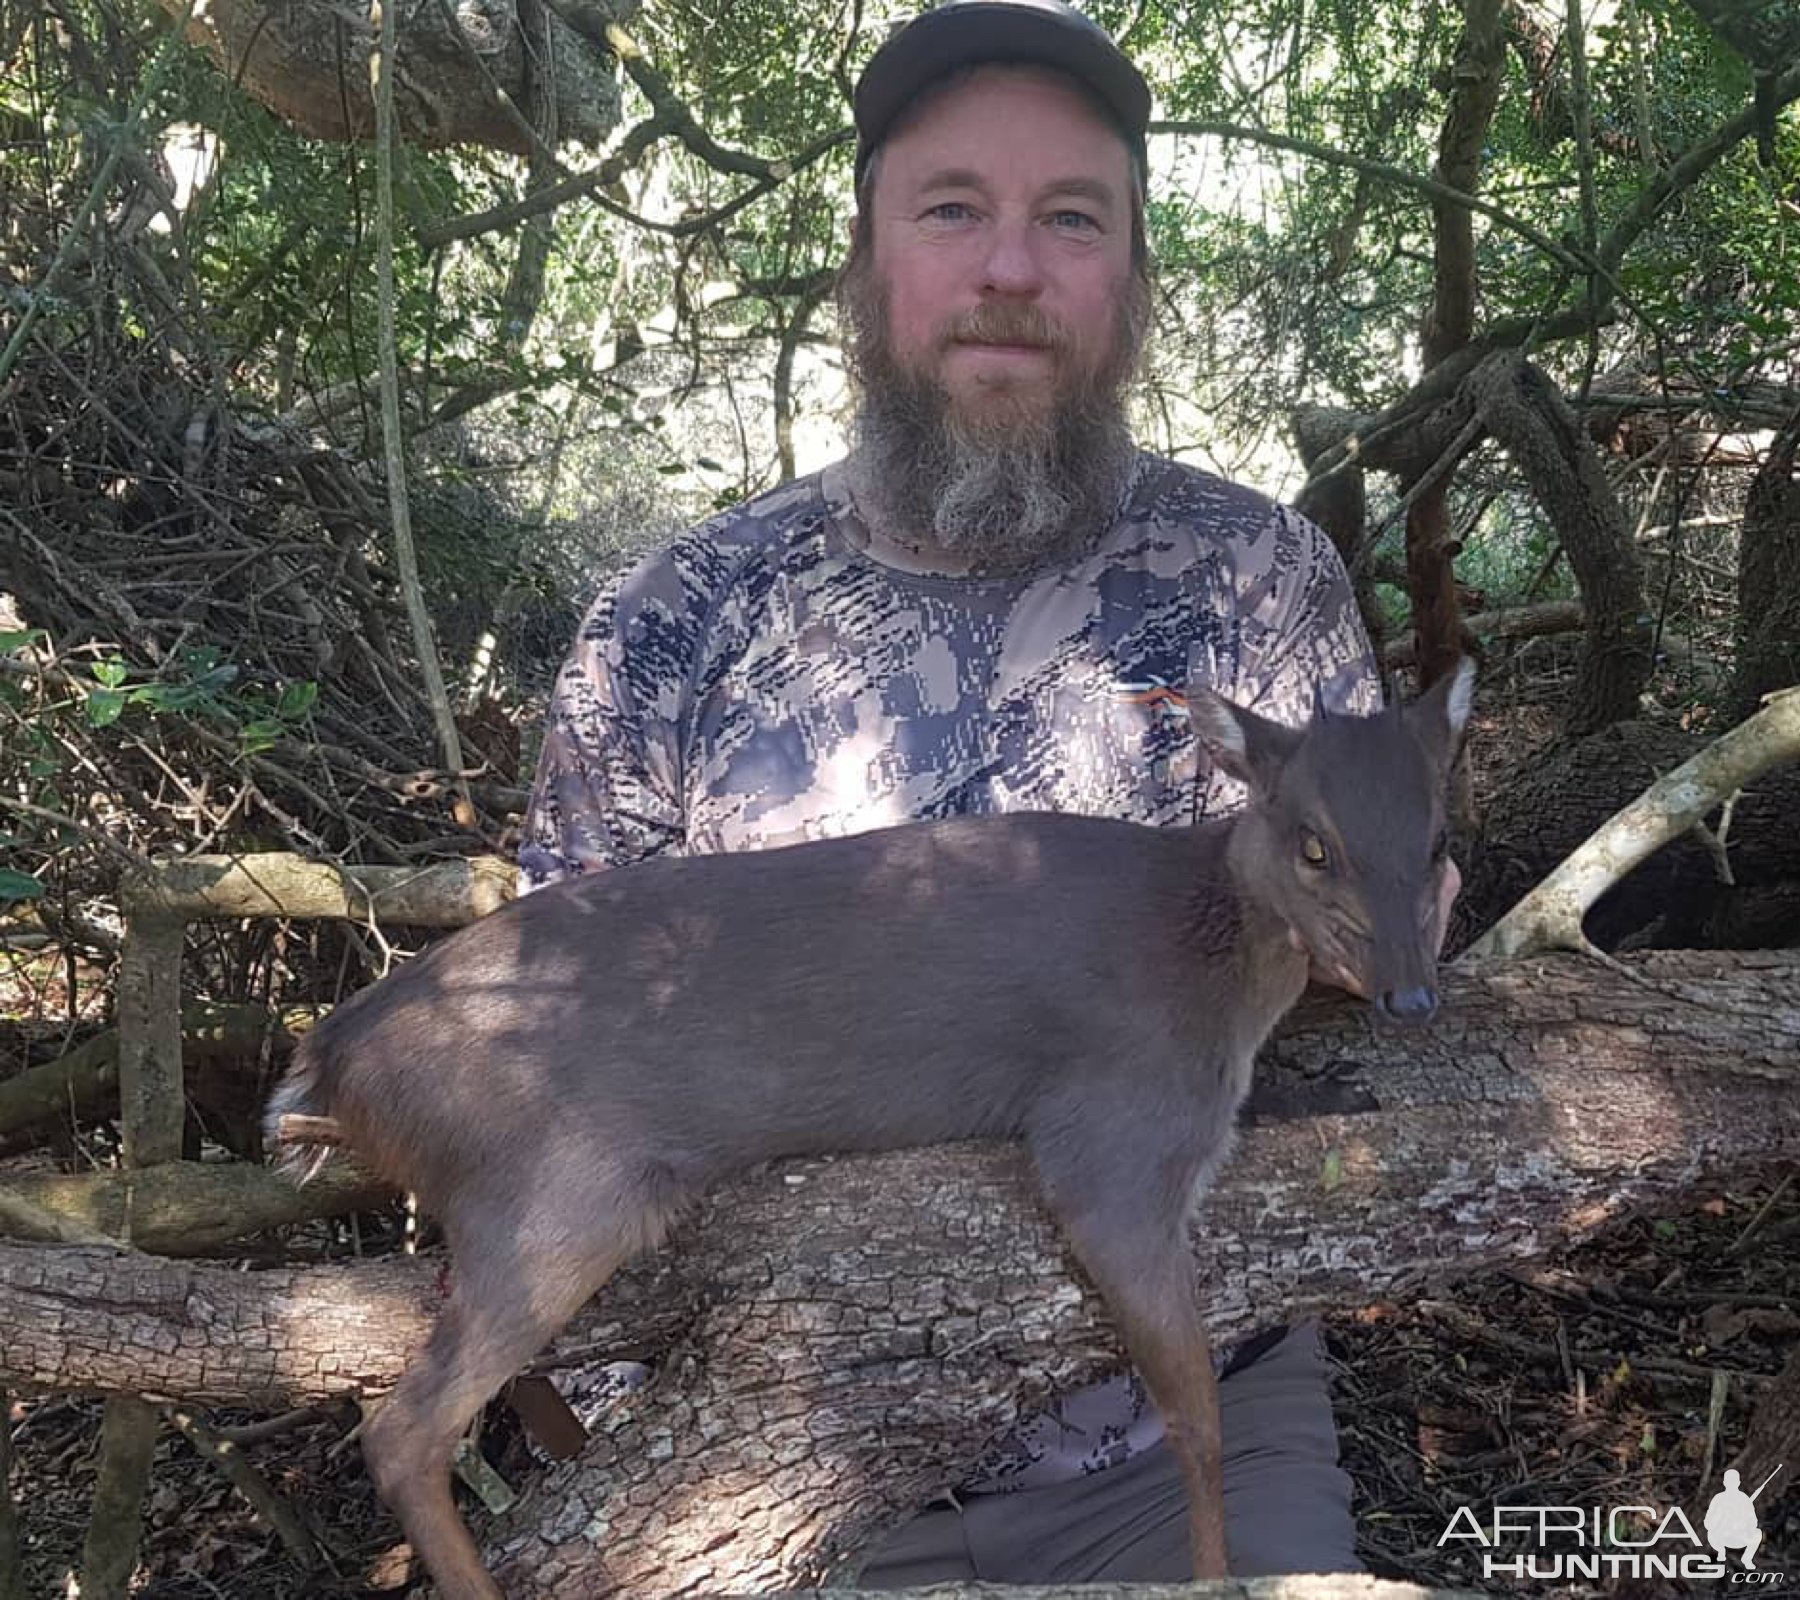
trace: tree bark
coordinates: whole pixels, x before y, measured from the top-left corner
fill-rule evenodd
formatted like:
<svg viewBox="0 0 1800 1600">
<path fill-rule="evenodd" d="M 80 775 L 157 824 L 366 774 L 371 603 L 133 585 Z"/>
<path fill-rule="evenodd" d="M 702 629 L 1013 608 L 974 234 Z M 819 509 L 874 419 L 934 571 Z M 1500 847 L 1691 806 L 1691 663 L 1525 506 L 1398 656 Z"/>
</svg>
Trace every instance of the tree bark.
<svg viewBox="0 0 1800 1600">
<path fill-rule="evenodd" d="M 549 1471 L 487 1535 L 504 1584 L 517 1596 L 691 1593 L 807 1583 L 857 1550 L 880 1526 L 958 1478 L 990 1439 L 1043 1399 L 1117 1366 L 1105 1309 L 1075 1279 L 1016 1152 L 957 1147 L 785 1165 L 719 1191 L 669 1249 L 621 1274 L 558 1341 L 555 1362 L 657 1355 L 658 1379 L 608 1413 L 580 1459 Z M 1645 1206 L 1675 1204 L 1701 1180 L 1746 1178 L 1800 1157 L 1800 955 L 1657 954 L 1637 964 L 1642 978 L 1705 996 L 1701 1006 L 1570 956 L 1446 974 L 1443 1018 L 1417 1033 L 1378 1029 L 1362 1008 L 1310 1003 L 1273 1045 L 1239 1152 L 1200 1216 L 1196 1260 L 1214 1334 L 1224 1340 L 1315 1308 L 1407 1293 L 1488 1262 L 1537 1254 Z M 420 1344 L 441 1287 L 437 1265 L 407 1259 L 255 1274 L 73 1248 L 0 1246 L 0 1385 L 170 1393 L 202 1403 L 290 1406 L 386 1386 Z"/>
<path fill-rule="evenodd" d="M 1800 451 L 1800 410 L 1796 412 L 1777 435 L 1746 496 L 1739 555 L 1736 659 L 1730 697 L 1731 712 L 1739 719 L 1753 714 L 1767 693 L 1800 683 L 1800 475 L 1797 471 L 1797 455 Z"/>
<path fill-rule="evenodd" d="M 1590 733 L 1634 715 L 1651 666 L 1649 621 L 1640 562 L 1601 461 L 1560 392 L 1536 367 L 1514 352 L 1488 356 L 1468 379 L 1468 392 L 1484 425 L 1519 468 L 1556 530 L 1580 589 L 1588 624 L 1587 644 L 1570 698 L 1566 726 L 1574 734 Z"/>
<path fill-rule="evenodd" d="M 1295 508 L 1327 533 L 1350 575 L 1358 608 L 1374 649 L 1384 657 L 1388 646 L 1371 564 L 1362 557 L 1367 533 L 1367 500 L 1366 475 L 1361 464 L 1352 458 L 1325 475 L 1309 477 L 1294 500 Z M 1354 429 L 1354 415 L 1341 409 L 1307 404 L 1296 406 L 1291 416 L 1291 430 L 1300 456 L 1308 471 Z"/>
<path fill-rule="evenodd" d="M 309 137 L 339 141 L 370 138 L 374 120 L 367 65 L 374 43 L 365 12 L 319 0 L 217 0 L 194 10 L 187 29 L 189 41 L 205 49 L 224 72 L 283 121 Z M 403 141 L 425 147 L 474 144 L 525 156 L 534 148 L 521 110 L 507 113 L 498 90 L 518 109 L 528 104 L 528 45 L 512 0 L 453 0 L 449 6 L 408 7 L 396 84 L 396 109 Z M 553 22 L 557 127 L 561 137 L 595 149 L 604 144 L 621 119 L 617 62 L 602 58 L 565 24 Z M 609 21 L 630 21 L 638 9 L 637 0 L 612 0 L 602 7 Z M 166 10 L 179 18 L 187 10 L 183 0 L 161 0 Z"/>
<path fill-rule="evenodd" d="M 0 1201 L 11 1195 L 37 1211 L 45 1222 L 68 1225 L 86 1235 L 116 1240 L 159 1255 L 184 1256 L 213 1252 L 249 1235 L 381 1204 L 392 1196 L 391 1188 L 347 1161 L 330 1164 L 316 1181 L 301 1188 L 270 1169 L 244 1161 L 206 1162 L 175 1161 L 136 1171 L 19 1174 L 0 1186 Z M 5 1229 L 22 1237 L 43 1237 L 37 1228 L 19 1224 Z M 9 1209 L 0 1203 L 0 1221 L 7 1217 Z"/>
<path fill-rule="evenodd" d="M 1454 670 L 1467 649 L 1454 576 L 1455 545 L 1450 533 L 1449 496 L 1456 462 L 1433 462 L 1426 484 L 1417 473 L 1403 477 L 1403 492 L 1413 499 L 1407 514 L 1405 547 L 1409 597 L 1420 687 L 1427 687 Z M 1453 86 L 1440 135 L 1435 178 L 1468 194 L 1478 190 L 1486 142 L 1498 99 L 1505 60 L 1500 0 L 1463 0 L 1464 30 L 1452 71 Z M 1476 284 L 1474 216 L 1466 207 L 1433 200 L 1434 273 L 1433 298 L 1424 321 L 1422 345 L 1426 368 L 1437 367 L 1467 345 L 1474 331 Z"/>
</svg>

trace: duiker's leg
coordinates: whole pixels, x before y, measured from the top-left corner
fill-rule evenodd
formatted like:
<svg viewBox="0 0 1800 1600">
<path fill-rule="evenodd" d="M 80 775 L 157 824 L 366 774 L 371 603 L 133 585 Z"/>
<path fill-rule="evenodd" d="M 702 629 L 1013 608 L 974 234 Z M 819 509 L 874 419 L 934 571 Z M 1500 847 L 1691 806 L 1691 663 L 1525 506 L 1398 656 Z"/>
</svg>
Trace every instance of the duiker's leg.
<svg viewBox="0 0 1800 1600">
<path fill-rule="evenodd" d="M 1084 1137 L 1032 1142 L 1047 1201 L 1063 1225 L 1075 1253 L 1112 1310 L 1129 1353 L 1161 1414 L 1188 1491 L 1196 1578 L 1226 1576 L 1219 1400 L 1211 1344 L 1200 1312 L 1186 1230 L 1189 1198 L 1204 1163 L 1195 1157 L 1191 1131 L 1139 1127 L 1129 1137 L 1132 1159 L 1112 1160 L 1098 1147 L 1106 1138 L 1089 1130 Z"/>
<path fill-rule="evenodd" d="M 446 1222 L 454 1262 L 451 1294 L 426 1346 L 364 1429 L 363 1449 L 376 1488 L 398 1519 L 445 1600 L 502 1600 L 454 1504 L 448 1468 L 456 1443 L 485 1402 L 560 1329 L 621 1264 L 661 1238 L 670 1215 L 663 1207 L 646 1208 L 637 1189 L 623 1203 L 616 1187 L 603 1200 L 590 1181 L 586 1193 L 539 1182 L 542 1173 L 531 1175 L 534 1192 L 556 1194 L 556 1204 L 540 1216 L 520 1209 L 518 1197 L 459 1196 L 459 1217 Z"/>
</svg>

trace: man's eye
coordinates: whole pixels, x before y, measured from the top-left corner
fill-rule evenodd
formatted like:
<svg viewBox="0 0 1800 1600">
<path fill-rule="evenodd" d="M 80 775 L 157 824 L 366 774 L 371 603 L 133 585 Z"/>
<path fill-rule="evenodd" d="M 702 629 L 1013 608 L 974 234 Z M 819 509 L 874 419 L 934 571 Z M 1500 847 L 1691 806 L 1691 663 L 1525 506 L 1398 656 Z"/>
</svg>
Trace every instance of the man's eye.
<svg viewBox="0 0 1800 1600">
<path fill-rule="evenodd" d="M 1098 230 L 1099 224 L 1091 215 L 1077 210 L 1062 210 L 1052 214 L 1051 221 L 1060 230 L 1083 232 Z"/>
<path fill-rule="evenodd" d="M 955 222 L 968 219 L 974 215 L 972 209 L 964 202 L 943 202 L 929 208 L 924 215 L 930 219 Z"/>
</svg>

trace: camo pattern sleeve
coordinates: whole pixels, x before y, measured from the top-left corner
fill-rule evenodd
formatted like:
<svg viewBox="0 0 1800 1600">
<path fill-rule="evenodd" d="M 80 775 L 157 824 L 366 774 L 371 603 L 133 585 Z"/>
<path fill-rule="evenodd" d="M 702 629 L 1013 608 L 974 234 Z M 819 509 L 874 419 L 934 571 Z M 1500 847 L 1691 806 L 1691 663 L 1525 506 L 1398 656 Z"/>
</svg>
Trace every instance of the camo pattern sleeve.
<svg viewBox="0 0 1800 1600">
<path fill-rule="evenodd" d="M 677 740 L 685 672 L 680 641 L 698 621 L 669 561 L 641 565 L 603 592 L 588 615 L 555 684 L 519 857 L 523 888 L 531 888 L 593 868 L 623 864 L 661 853 L 680 842 L 683 832 Z"/>
</svg>

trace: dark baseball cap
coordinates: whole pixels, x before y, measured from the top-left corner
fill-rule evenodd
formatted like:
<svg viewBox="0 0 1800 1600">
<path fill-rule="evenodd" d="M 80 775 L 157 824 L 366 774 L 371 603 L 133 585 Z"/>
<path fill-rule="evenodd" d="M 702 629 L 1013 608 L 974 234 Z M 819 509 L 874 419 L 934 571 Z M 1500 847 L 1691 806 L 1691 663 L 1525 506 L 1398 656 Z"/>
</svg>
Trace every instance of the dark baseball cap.
<svg viewBox="0 0 1800 1600">
<path fill-rule="evenodd" d="M 948 0 L 903 25 L 875 52 L 854 91 L 854 114 L 858 137 L 854 176 L 859 185 L 869 158 L 920 92 L 958 68 L 978 63 L 1012 62 L 1044 65 L 1063 71 L 1084 84 L 1107 110 L 1143 171 L 1151 95 L 1142 75 L 1101 27 L 1063 0 Z"/>
</svg>

